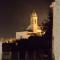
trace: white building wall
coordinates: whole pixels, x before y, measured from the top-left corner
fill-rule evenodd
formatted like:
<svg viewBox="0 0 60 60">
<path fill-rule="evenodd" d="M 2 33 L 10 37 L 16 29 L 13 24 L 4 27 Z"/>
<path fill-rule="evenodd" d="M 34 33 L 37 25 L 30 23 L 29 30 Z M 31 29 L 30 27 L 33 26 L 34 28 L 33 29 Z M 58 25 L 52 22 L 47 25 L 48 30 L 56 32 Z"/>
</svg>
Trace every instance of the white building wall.
<svg viewBox="0 0 60 60">
<path fill-rule="evenodd" d="M 56 2 L 55 7 L 53 9 L 53 15 L 54 13 L 53 18 L 53 34 L 54 38 L 53 51 L 55 56 L 55 60 L 60 60 L 60 0 L 55 0 Z"/>
<path fill-rule="evenodd" d="M 0 60 L 2 60 L 2 42 L 0 42 Z"/>
</svg>

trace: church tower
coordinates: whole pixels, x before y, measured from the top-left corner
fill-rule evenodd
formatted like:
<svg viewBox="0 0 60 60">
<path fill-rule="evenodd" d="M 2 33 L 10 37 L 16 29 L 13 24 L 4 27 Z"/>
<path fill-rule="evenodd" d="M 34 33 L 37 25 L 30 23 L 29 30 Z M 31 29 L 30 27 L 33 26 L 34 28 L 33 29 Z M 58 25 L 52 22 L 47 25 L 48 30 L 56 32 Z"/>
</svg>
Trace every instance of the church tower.
<svg viewBox="0 0 60 60">
<path fill-rule="evenodd" d="M 38 22 L 37 24 L 38 17 L 35 10 L 33 10 L 31 17 L 31 23 L 33 32 L 36 33 L 37 31 Z"/>
</svg>

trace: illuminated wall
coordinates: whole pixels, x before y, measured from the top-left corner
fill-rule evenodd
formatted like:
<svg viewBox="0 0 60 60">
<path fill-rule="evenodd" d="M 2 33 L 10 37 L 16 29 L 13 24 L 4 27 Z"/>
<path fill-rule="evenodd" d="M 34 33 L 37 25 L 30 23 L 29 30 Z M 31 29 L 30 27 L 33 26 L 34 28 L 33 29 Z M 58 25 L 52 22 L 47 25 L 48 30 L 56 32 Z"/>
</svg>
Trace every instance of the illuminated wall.
<svg viewBox="0 0 60 60">
<path fill-rule="evenodd" d="M 0 60 L 2 60 L 2 42 L 0 42 Z"/>
<path fill-rule="evenodd" d="M 60 0 L 55 0 L 56 2 L 56 3 L 53 9 L 53 30 L 54 42 L 53 41 L 54 45 L 53 43 L 53 49 L 55 57 L 55 60 L 60 60 Z"/>
</svg>

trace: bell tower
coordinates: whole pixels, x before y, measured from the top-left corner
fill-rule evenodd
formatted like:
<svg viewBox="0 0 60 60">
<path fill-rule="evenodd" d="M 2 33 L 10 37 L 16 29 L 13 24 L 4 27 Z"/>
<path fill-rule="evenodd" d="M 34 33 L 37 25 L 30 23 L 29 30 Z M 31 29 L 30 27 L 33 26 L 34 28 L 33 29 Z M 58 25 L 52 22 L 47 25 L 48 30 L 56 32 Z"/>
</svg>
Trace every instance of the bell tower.
<svg viewBox="0 0 60 60">
<path fill-rule="evenodd" d="M 37 26 L 38 26 L 37 22 L 38 18 L 35 10 L 33 10 L 31 17 L 31 23 L 33 32 L 36 33 L 37 31 Z"/>
</svg>

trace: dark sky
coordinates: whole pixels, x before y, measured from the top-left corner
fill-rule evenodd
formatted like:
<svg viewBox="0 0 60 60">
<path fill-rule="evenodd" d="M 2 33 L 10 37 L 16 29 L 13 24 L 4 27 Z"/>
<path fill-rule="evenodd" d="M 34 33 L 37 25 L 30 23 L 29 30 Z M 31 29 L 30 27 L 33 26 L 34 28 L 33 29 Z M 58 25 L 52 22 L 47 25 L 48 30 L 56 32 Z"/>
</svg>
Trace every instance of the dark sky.
<svg viewBox="0 0 60 60">
<path fill-rule="evenodd" d="M 21 1 L 16 0 L 12 1 L 14 0 L 3 0 L 1 1 L 0 2 L 0 37 L 4 37 L 15 36 L 15 32 L 24 30 L 24 29 L 28 27 L 30 20 L 30 16 L 32 12 L 33 9 L 35 9 L 38 15 L 39 19 L 39 21 L 38 21 L 40 25 L 41 20 L 42 22 L 44 18 L 45 19 L 46 18 L 48 14 L 49 6 L 51 4 L 51 0 L 19 0 Z"/>
</svg>

